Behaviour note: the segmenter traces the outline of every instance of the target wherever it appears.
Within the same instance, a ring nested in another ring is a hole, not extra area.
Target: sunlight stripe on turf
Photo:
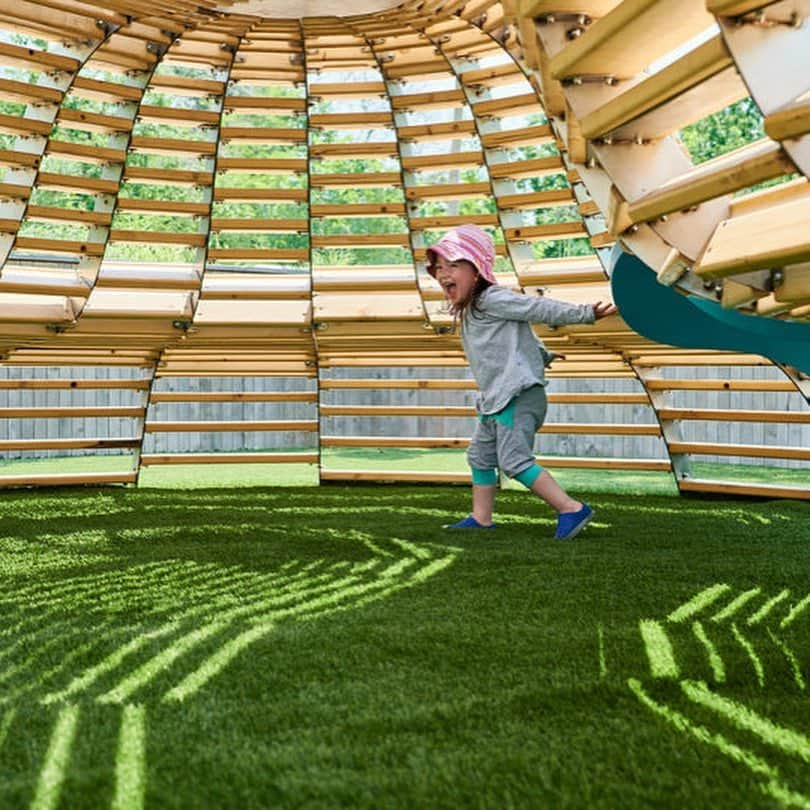
[[[30,597],[40,599],[44,596],[50,600],[59,598],[61,593],[68,592],[90,585],[102,583],[120,576],[124,573],[121,569],[116,568],[90,575],[73,577],[59,581],[49,590],[39,581],[31,585],[16,588],[11,596],[0,598],[0,604],[17,604],[26,600]],[[166,565],[166,561],[156,561],[135,566],[125,571],[137,571],[144,573],[152,568]]]
[[[738,728],[751,732],[766,744],[776,748],[786,754],[799,757],[805,763],[810,764],[810,739],[797,731],[776,724],[739,703],[716,694],[707,688],[704,683],[686,680],[681,682],[681,688],[690,700],[722,716]]]
[[[650,666],[651,675],[655,678],[678,678],[679,670],[670,641],[663,627],[657,622],[653,620],[640,620],[639,628],[645,647]]]
[[[681,713],[657,702],[647,695],[639,681],[631,678],[627,681],[630,689],[642,704],[676,728],[717,749],[732,760],[744,765],[756,775],[765,777],[768,781],[760,786],[761,790],[784,807],[810,808],[810,798],[792,790],[782,782],[778,770],[753,753],[731,742],[720,734],[713,733],[703,726],[694,723]]]
[[[100,703],[123,703],[136,691],[146,685],[157,675],[168,668],[179,658],[204,641],[224,630],[237,618],[243,618],[266,608],[269,604],[295,600],[307,592],[305,588],[297,593],[284,594],[268,599],[261,603],[243,606],[222,612],[216,620],[195,629],[186,634],[139,667],[112,689],[96,698]],[[316,591],[338,587],[355,581],[356,577],[350,576],[311,590]],[[324,577],[314,577],[310,582]]]
[[[700,592],[687,602],[680,606],[667,617],[668,621],[674,623],[682,622],[698,613],[710,605],[731,589],[729,585],[722,583],[718,583]]]
[[[366,595],[349,605],[340,605],[330,608],[319,616],[360,607],[379,600],[402,590],[410,588],[420,584],[435,575],[441,570],[453,563],[457,557],[457,553],[453,553],[442,558],[435,559],[412,574],[405,580],[395,581],[386,585],[384,589]]]
[[[806,683],[802,674],[799,662],[792,649],[788,646],[784,640],[779,637],[768,628],[768,634],[775,645],[783,654],[787,660],[791,668],[795,682],[800,690],[804,691],[806,687]]]
[[[716,648],[699,621],[695,621],[692,626],[693,632],[696,637],[705,648],[710,667],[711,667],[714,681],[718,683],[724,683],[726,679],[725,668],[722,659],[718,653]]]
[[[58,806],[62,787],[71,754],[79,719],[79,705],[74,704],[63,707],[60,712],[53,730],[43,766],[40,773],[35,794],[30,806],[30,810],[53,810]]]
[[[153,569],[161,570],[169,565],[174,566],[180,565],[189,566],[190,562],[166,561],[159,563],[146,564],[125,569],[116,569],[104,572],[102,574],[77,577],[49,590],[40,589],[37,593],[28,598],[18,600],[19,606],[24,608],[28,611],[43,607],[48,608],[67,599],[74,600],[81,597],[87,593],[92,595],[106,588],[117,588],[120,583],[130,581],[137,582],[138,578],[148,577]]]
[[[64,689],[44,696],[40,702],[47,704],[57,702],[85,690],[99,679],[122,664],[124,660],[141,649],[150,642],[176,632],[180,629],[182,622],[191,619],[200,618],[219,612],[220,608],[218,604],[207,604],[192,607],[177,615],[171,620],[160,627],[146,633],[142,633],[117,649],[100,662],[77,677]],[[268,587],[275,587],[296,580],[307,575],[302,572],[294,576],[269,576],[264,578],[262,590],[266,591]],[[308,570],[314,568],[318,563],[307,566]],[[159,611],[152,611],[151,615],[164,611],[162,607]],[[253,593],[251,589],[244,592],[248,594]]]
[[[1,750],[14,719],[16,711],[16,708],[12,707],[5,712],[0,723],[0,748]]]
[[[177,685],[168,691],[163,697],[163,701],[181,701],[197,692],[201,687],[220,672],[243,650],[259,639],[272,631],[275,627],[275,622],[265,622],[256,625],[243,632],[223,645],[200,666]]]
[[[732,633],[737,641],[747,654],[753,666],[758,683],[760,687],[764,687],[765,683],[765,678],[763,666],[751,642],[743,636],[736,624],[732,623],[731,627]]]
[[[755,613],[748,618],[746,623],[750,626],[761,622],[772,610],[776,606],[789,597],[790,593],[790,589],[785,589],[769,600]]]
[[[145,770],[146,712],[144,706],[128,704],[123,707],[115,768],[115,792],[111,805],[111,810],[142,810],[144,804],[146,777]]]
[[[96,634],[106,629],[102,627],[92,631],[93,636],[91,640],[70,650],[70,652],[61,657],[54,666],[44,672],[38,674],[35,679],[31,679],[16,689],[1,695],[0,702],[7,702],[18,699],[25,694],[32,692],[43,686],[44,683],[67,667],[76,659],[84,655],[97,645],[104,642],[105,636]],[[121,631],[113,631],[110,635],[118,635]]]
[[[48,653],[49,649],[64,643],[66,636],[74,636],[83,632],[78,628],[66,628],[63,633],[37,646],[35,636],[27,636],[22,638],[14,646],[36,646],[33,652],[23,660],[13,664],[8,667],[0,673],[0,683],[5,682],[19,674],[24,672],[36,663],[37,659]]]
[[[225,644],[180,683],[164,695],[163,701],[181,701],[193,694],[225,668],[237,655],[260,638],[272,631],[280,618],[295,617],[308,619],[319,618],[333,611],[324,609],[351,598],[377,590],[386,590],[387,581],[399,574],[415,561],[406,559],[398,562],[384,570],[377,579],[328,591],[310,600],[284,610],[274,611],[254,619],[258,623]],[[426,578],[447,565],[446,560],[435,560],[427,566]],[[367,570],[377,565],[376,560],[352,566],[352,571]],[[356,608],[361,602],[353,600],[351,606]]]
[[[167,668],[186,652],[198,644],[226,628],[228,624],[228,620],[219,620],[200,627],[184,636],[173,644],[156,655],[125,678],[114,688],[96,698],[97,702],[118,704],[123,703],[130,698],[133,693],[146,684],[156,675]]]
[[[120,647],[96,665],[86,670],[79,676],[75,678],[62,690],[45,695],[40,702],[45,705],[64,700],[86,689],[102,676],[118,667],[127,657],[155,639],[176,631],[179,623],[173,622],[151,632],[138,635],[129,642]]]
[[[742,593],[733,600],[725,607],[711,617],[712,622],[721,622],[735,614],[751,600],[761,593],[761,587],[755,587]]]
[[[607,670],[604,640],[604,633],[602,624],[598,624],[597,629],[598,646],[599,676],[601,680],[607,676]]]
[[[810,593],[794,606],[781,622],[779,626],[781,630],[790,625],[799,615],[802,612],[810,605]]]

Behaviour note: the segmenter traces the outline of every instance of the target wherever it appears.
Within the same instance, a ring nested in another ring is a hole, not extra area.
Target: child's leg
[[[495,470],[497,461],[496,442],[496,433],[494,424],[490,422],[486,423],[479,422],[474,431],[467,454],[467,459],[472,471],[472,515],[478,523],[484,526],[490,526],[493,521],[493,512],[497,488],[497,474]]]
[[[526,390],[519,395],[515,404],[513,425],[511,429],[499,427],[498,456],[501,469],[508,475],[519,481],[559,513],[576,512],[583,506],[580,502],[570,497],[560,486],[550,473],[536,464],[533,449],[536,432],[544,421],[547,407],[547,400],[544,387],[538,385]]]
[[[531,490],[559,513],[575,512],[582,508],[582,503],[572,498],[564,491],[553,477],[547,470],[543,469],[531,485]]]
[[[497,489],[497,485],[482,485],[474,483],[472,487],[472,515],[479,524],[486,526],[492,524],[494,506]]]

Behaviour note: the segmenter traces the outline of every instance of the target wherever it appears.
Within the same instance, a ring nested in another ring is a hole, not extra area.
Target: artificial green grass
[[[694,500],[656,494],[581,492],[597,509],[597,519],[575,542],[555,543],[550,512],[522,491],[500,493],[497,532],[447,533],[440,524],[466,513],[469,492],[461,487],[335,487],[178,491],[123,489],[10,492],[0,502],[0,601],[0,808],[134,808],[506,808],[789,807],[810,803],[810,654],[810,503]],[[649,642],[651,626],[671,645]]]

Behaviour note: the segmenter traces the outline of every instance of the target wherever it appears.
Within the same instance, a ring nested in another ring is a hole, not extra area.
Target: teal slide
[[[745,315],[735,310],[724,310],[719,303],[692,295],[685,295],[658,282],[654,271],[636,257],[626,252],[617,243],[611,256],[613,297],[625,322],[638,333],[652,340],[688,349],[727,350],[761,355],[781,364],[795,367],[810,376],[810,324],[781,321],[777,319]]]

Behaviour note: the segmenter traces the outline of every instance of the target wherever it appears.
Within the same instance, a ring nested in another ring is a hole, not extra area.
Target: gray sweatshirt
[[[475,406],[480,415],[498,413],[518,393],[536,384],[545,385],[544,367],[549,356],[542,342],[535,334],[529,324],[533,322],[556,326],[581,323],[593,323],[595,319],[593,305],[576,305],[541,296],[531,297],[500,286],[491,286],[481,293],[475,305],[467,308],[462,319],[462,342],[470,367],[479,389]]]

